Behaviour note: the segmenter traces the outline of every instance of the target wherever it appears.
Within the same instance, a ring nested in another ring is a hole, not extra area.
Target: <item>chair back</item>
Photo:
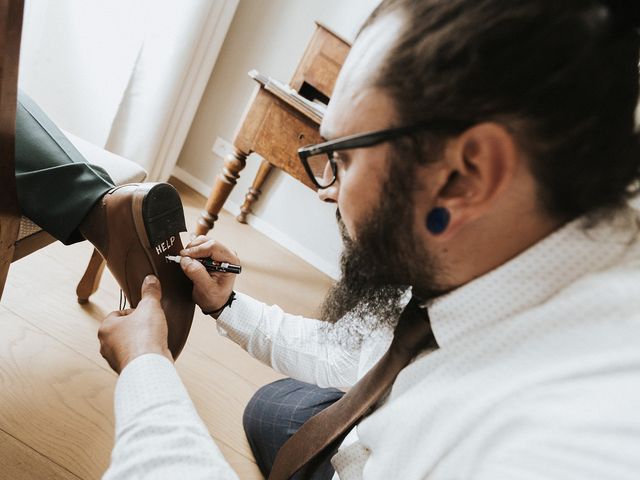
[[[19,55],[22,27],[24,0],[0,0],[0,292],[2,292],[6,278],[7,271],[12,260],[14,246],[18,233],[21,216],[17,196],[15,173],[15,140]]]

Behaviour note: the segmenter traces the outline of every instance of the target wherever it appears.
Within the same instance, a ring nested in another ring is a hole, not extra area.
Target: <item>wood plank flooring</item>
[[[84,242],[68,247],[56,243],[12,264],[0,307],[0,479],[98,479],[107,467],[113,442],[113,391],[117,378],[100,355],[96,333],[101,319],[118,306],[119,287],[106,270],[100,288],[87,305],[81,306],[75,301],[75,289],[92,251],[92,246]],[[213,321],[198,311],[186,346],[176,366],[199,412],[224,455],[242,479],[262,479],[253,459],[241,426],[242,412],[248,400],[260,386],[281,377],[276,372],[254,360],[232,342],[218,335]],[[223,212],[211,236],[237,250],[243,264],[243,273],[237,278],[236,289],[269,303],[276,303],[291,312],[312,316],[330,284],[329,278],[262,235]],[[205,199],[176,181],[183,199],[188,227],[193,228]]]

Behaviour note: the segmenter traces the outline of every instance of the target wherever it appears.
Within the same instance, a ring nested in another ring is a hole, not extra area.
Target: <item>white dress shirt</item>
[[[495,270],[434,301],[428,309],[439,350],[421,356],[400,373],[384,405],[360,423],[345,440],[333,461],[340,479],[640,479],[640,243],[637,211],[627,208],[585,230],[581,220],[573,221]],[[123,371],[116,389],[116,444],[107,478],[173,478],[179,474],[184,478],[233,478],[231,471],[206,432],[170,362],[155,354],[134,359]],[[388,333],[370,337],[357,354],[320,342],[319,321],[293,316],[241,294],[238,299],[218,320],[218,329],[254,356],[289,376],[324,386],[349,386],[362,376],[384,352],[390,340]]]

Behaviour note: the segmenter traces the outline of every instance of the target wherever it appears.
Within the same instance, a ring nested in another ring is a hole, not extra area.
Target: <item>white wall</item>
[[[129,5],[130,0],[116,0],[105,2],[98,0],[69,0],[53,2],[49,0],[27,0],[25,8],[20,64],[20,87],[35,99],[43,109],[60,127],[100,146],[104,146],[128,82],[142,43],[142,31],[137,24],[142,3],[136,2]]]
[[[20,86],[33,97],[58,125],[82,138],[138,163],[146,169],[150,180],[166,180],[172,172],[236,9],[239,0],[112,0],[29,0],[26,4],[20,67]]]
[[[217,136],[232,141],[234,132],[256,84],[246,75],[249,70],[255,68],[261,72],[283,81],[290,79],[315,28],[314,21],[319,21],[347,39],[353,39],[360,25],[380,0],[241,0],[179,159],[176,175],[207,195],[224,161],[210,150]],[[321,203],[314,192],[280,171],[274,171],[262,190],[262,196],[254,208],[255,217],[250,218],[250,223],[324,272],[335,277],[338,272],[338,260],[341,244],[335,220],[335,206]],[[239,181],[224,208],[236,213],[255,175],[260,161],[252,155],[248,160]]]

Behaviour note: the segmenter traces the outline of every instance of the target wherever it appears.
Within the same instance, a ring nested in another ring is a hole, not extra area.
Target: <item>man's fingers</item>
[[[200,262],[196,261],[191,258],[187,257],[182,257],[180,264],[185,274],[193,283],[197,285],[202,285],[207,283],[205,282],[210,282],[211,278],[208,272],[205,268]]]
[[[201,242],[195,242],[201,238],[199,236],[195,241],[191,243],[184,249],[180,253],[181,255],[186,256],[194,257],[203,256],[209,256],[209,252],[215,243],[215,240],[204,237],[205,240]]]
[[[193,258],[211,258],[217,261],[224,261],[232,263],[238,263],[239,261],[238,256],[228,248],[212,239],[208,239],[207,241],[201,244],[187,248],[181,252],[181,255]]]
[[[160,301],[162,296],[161,288],[159,280],[153,275],[148,275],[144,280],[142,285],[141,292],[142,299],[148,299],[148,298]]]
[[[187,248],[189,248],[200,245],[210,240],[209,238],[204,235],[200,235],[192,239],[186,247]]]
[[[111,311],[103,320],[102,323],[103,323],[109,320],[113,317],[118,317],[122,316],[122,310]]]

